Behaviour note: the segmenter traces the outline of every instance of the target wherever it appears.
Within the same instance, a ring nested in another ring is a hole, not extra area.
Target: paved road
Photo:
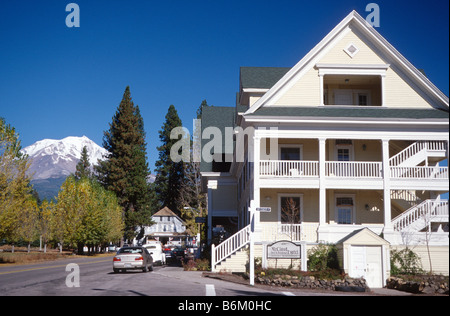
[[[277,288],[261,287],[255,287],[202,277],[202,272],[184,272],[181,267],[173,266],[155,267],[153,272],[144,273],[140,271],[114,274],[112,270],[112,257],[104,258],[77,258],[44,263],[40,264],[13,266],[0,266],[0,296],[16,296],[20,295],[33,296],[100,296],[104,295],[113,296],[177,296],[181,297],[228,296],[281,296],[344,295],[344,293],[325,293]],[[76,278],[74,267],[79,268],[79,279]]]

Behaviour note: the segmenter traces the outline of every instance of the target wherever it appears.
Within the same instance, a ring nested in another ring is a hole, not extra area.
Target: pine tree
[[[81,158],[76,167],[75,177],[78,179],[91,177],[91,173],[90,166],[89,158],[87,148],[85,145],[82,150],[81,157]]]
[[[183,162],[175,162],[171,160],[170,153],[171,148],[179,139],[170,139],[170,135],[173,128],[182,126],[182,123],[174,106],[171,104],[165,117],[165,122],[159,132],[159,137],[162,145],[157,148],[159,152],[159,160],[155,163],[156,169],[155,190],[161,207],[166,206],[176,213],[178,215],[180,215],[180,210],[182,206],[179,201],[178,197],[181,191],[182,183],[184,175]]]
[[[103,146],[109,153],[105,161],[101,161],[97,168],[99,181],[103,183],[107,189],[113,191],[117,196],[119,203],[122,207],[125,215],[125,238],[130,239],[136,236],[136,230],[140,227],[151,224],[152,198],[152,190],[147,180],[150,174],[146,154],[146,145],[145,138],[144,123],[140,113],[139,107],[134,105],[131,96],[129,87],[127,87],[124,93],[123,98],[110,124],[109,130],[104,131]]]

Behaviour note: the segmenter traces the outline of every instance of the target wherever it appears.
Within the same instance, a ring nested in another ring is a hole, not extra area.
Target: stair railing
[[[248,225],[235,234],[230,237],[221,243],[217,247],[212,243],[211,254],[211,271],[215,273],[215,268],[217,264],[224,260],[228,257],[236,252],[250,242],[250,234],[251,230],[250,225]]]

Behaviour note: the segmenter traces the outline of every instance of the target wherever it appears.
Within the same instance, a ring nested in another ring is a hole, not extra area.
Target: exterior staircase
[[[446,142],[442,141],[417,141],[404,149],[389,159],[389,163],[391,167],[407,167],[416,166],[429,159],[430,158],[436,158],[440,159],[446,157]]]
[[[246,270],[245,264],[241,264],[248,261],[248,256],[244,247],[250,243],[251,226],[249,225],[230,237],[217,246],[213,244],[211,250],[211,271],[214,272],[225,270],[228,272],[245,272]]]
[[[448,209],[449,205],[447,200],[441,200],[439,198],[435,200],[429,199],[424,201],[419,204],[412,207],[401,214],[392,220],[392,223],[394,230],[400,232],[408,230],[410,232],[418,232],[429,225],[432,222],[448,222],[449,218],[449,214]]]
[[[248,246],[245,246],[240,249],[219,263],[215,265],[214,272],[239,272],[243,273],[246,272],[249,259]]]

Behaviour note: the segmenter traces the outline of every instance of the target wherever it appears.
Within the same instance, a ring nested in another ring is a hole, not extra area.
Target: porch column
[[[323,74],[319,74],[319,82],[320,88],[319,86],[320,98],[320,106],[324,106],[324,76]]]
[[[320,138],[319,141],[319,225],[321,226],[326,224],[326,195],[325,178],[326,144],[326,138]]]
[[[254,225],[255,229],[254,240],[256,241],[260,241],[260,233],[262,229],[260,223],[260,212],[256,212],[256,208],[261,206],[260,205],[260,151],[261,137],[256,135],[256,129],[253,138],[253,157],[250,156],[249,162],[253,164],[253,203],[251,203],[251,210],[254,214]]]
[[[384,232],[388,232],[392,231],[391,207],[390,176],[389,153],[389,139],[382,139],[382,159],[383,181],[383,192],[384,214]]]
[[[207,219],[208,223],[207,236],[207,245],[211,244],[212,240],[212,219],[214,214],[213,205],[212,207],[213,197],[212,199],[213,190],[217,189],[217,180],[208,180],[207,187],[207,206],[208,214]]]

